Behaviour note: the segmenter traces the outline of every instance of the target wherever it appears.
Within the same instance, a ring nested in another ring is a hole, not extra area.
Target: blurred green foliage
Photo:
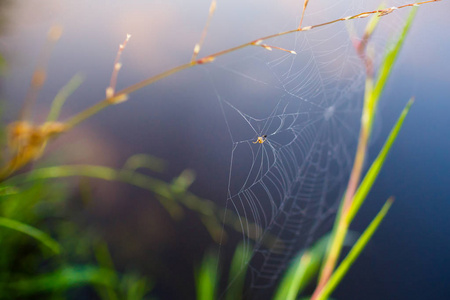
[[[76,212],[70,205],[73,193],[67,184],[59,180],[38,180],[33,182],[12,184],[7,182],[0,184],[0,244],[0,299],[36,299],[37,295],[41,299],[65,299],[70,295],[79,294],[81,298],[97,294],[99,299],[143,299],[152,286],[151,282],[135,273],[120,273],[115,270],[107,246],[94,231],[81,227],[74,219]]]

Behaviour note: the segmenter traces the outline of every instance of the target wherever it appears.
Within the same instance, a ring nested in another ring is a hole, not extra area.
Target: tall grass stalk
[[[381,66],[377,80],[375,80],[372,67],[373,63],[369,56],[361,54],[365,47],[357,49],[365,63],[367,76],[364,99],[364,105],[361,120],[361,126],[357,149],[352,171],[350,177],[341,207],[340,215],[335,224],[335,233],[331,243],[329,249],[325,262],[320,275],[318,284],[312,297],[311,300],[325,299],[324,295],[325,287],[329,281],[341,252],[344,240],[351,222],[367,193],[358,201],[354,201],[355,193],[358,188],[364,164],[365,158],[374,120],[377,110],[379,99],[406,37],[416,13],[416,9],[413,9],[408,18],[401,34],[394,46],[386,55]],[[410,100],[394,131],[394,137],[387,140],[390,148],[412,103]],[[373,23],[369,23],[370,26],[366,30],[364,43],[366,44],[374,29]],[[381,167],[382,163],[378,165],[377,174]],[[371,188],[375,178],[370,183]],[[386,158],[386,153],[381,152]]]

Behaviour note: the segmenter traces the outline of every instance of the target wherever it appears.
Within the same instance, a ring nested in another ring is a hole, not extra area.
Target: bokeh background
[[[447,284],[450,266],[450,158],[449,111],[450,73],[449,2],[443,1],[421,7],[384,95],[369,158],[373,159],[407,100],[414,94],[416,101],[372,193],[355,221],[353,230],[362,231],[388,197],[394,194],[396,201],[388,216],[368,246],[335,293],[336,299],[449,299],[450,292]],[[1,83],[3,120],[8,123],[16,118],[48,30],[54,23],[64,27],[64,34],[52,53],[48,71],[48,79],[39,97],[35,112],[37,120],[45,114],[55,94],[76,73],[81,72],[86,79],[63,108],[63,117],[70,116],[104,97],[104,90],[108,84],[118,45],[128,32],[133,35],[122,57],[123,65],[118,82],[119,89],[188,61],[206,20],[209,1],[142,1],[48,1],[7,1],[2,4],[2,34],[0,48],[7,61],[7,69]],[[202,70],[198,68],[179,73],[132,94],[129,103],[108,108],[57,142],[44,159],[51,163],[53,152],[64,162],[91,163],[120,167],[129,156],[138,153],[148,153],[166,161],[165,172],[153,175],[168,182],[187,168],[193,170],[197,177],[190,190],[195,194],[224,206],[226,197],[231,144],[216,95]],[[83,221],[100,232],[110,245],[113,257],[120,268],[132,268],[159,276],[156,292],[162,299],[180,299],[180,295],[194,295],[192,264],[200,261],[206,248],[211,244],[211,237],[194,214],[187,212],[183,220],[175,222],[150,194],[124,185],[98,182],[96,186],[96,202],[87,208]],[[212,53],[272,33],[292,28],[300,14],[302,1],[219,1],[202,54]],[[320,1],[311,1],[311,9],[305,20],[306,25],[342,16],[338,5],[349,5],[340,0],[330,7]],[[377,1],[358,1],[348,8],[354,12],[376,9]],[[391,29],[400,23],[394,14],[383,18],[382,22],[392,22]]]

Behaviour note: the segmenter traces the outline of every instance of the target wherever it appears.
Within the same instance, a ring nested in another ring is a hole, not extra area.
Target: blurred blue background
[[[450,275],[450,201],[450,134],[449,102],[450,82],[450,39],[448,34],[450,2],[444,1],[421,7],[384,94],[369,157],[374,158],[405,103],[413,95],[416,101],[372,193],[351,228],[361,233],[387,198],[392,195],[397,199],[388,216],[368,246],[335,293],[336,299],[450,299],[450,291],[447,284]],[[108,84],[118,45],[128,32],[133,35],[122,57],[123,67],[119,75],[118,85],[119,89],[188,61],[206,20],[209,4],[208,0],[186,1],[64,1],[16,1],[5,8],[6,29],[0,43],[1,50],[8,62],[8,72],[2,80],[3,118],[8,123],[16,118],[48,29],[55,24],[62,24],[64,31],[51,56],[47,81],[38,100],[35,117],[42,117],[57,92],[75,73],[82,72],[87,79],[69,100],[63,110],[63,117],[67,117],[104,98],[104,91]],[[230,162],[231,143],[216,93],[203,68],[195,68],[177,74],[132,94],[128,103],[109,108],[64,137],[51,152],[67,151],[65,162],[84,162],[120,166],[128,156],[138,153],[148,153],[166,160],[169,168],[161,177],[168,181],[186,169],[193,169],[197,175],[192,191],[199,196],[213,200],[221,206],[225,206]],[[209,242],[207,234],[193,217],[184,221],[182,230],[173,227],[161,208],[145,200],[150,196],[135,190],[124,190],[116,187],[107,189],[94,214],[97,226],[103,228],[107,241],[113,245],[113,254],[124,265],[139,265],[150,268],[154,259],[147,253],[165,253],[178,271],[179,278],[167,271],[162,275],[180,282],[191,275],[189,265],[200,259]],[[302,1],[220,1],[201,54],[209,54],[270,34],[294,28],[300,14]],[[313,24],[358,12],[378,8],[378,1],[336,1],[333,6],[312,0],[304,24]],[[393,32],[401,23],[401,13],[394,13],[381,19]],[[161,294],[176,298],[167,286],[161,288]],[[378,38],[385,41],[390,39],[388,30]],[[388,6],[401,4],[407,1],[386,1]],[[233,54],[241,58],[252,53],[246,52]],[[74,139],[79,146],[66,145]],[[193,285],[193,280],[180,284]]]

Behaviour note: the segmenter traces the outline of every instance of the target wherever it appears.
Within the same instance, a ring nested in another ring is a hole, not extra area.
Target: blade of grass
[[[4,183],[11,185],[45,179],[82,176],[110,181],[119,181],[139,187],[152,192],[166,199],[172,199],[174,196],[173,186],[161,180],[156,179],[140,173],[123,169],[117,170],[108,167],[91,165],[66,165],[37,169],[33,170],[27,174],[21,174],[10,178]],[[213,215],[214,211],[214,203],[208,200],[198,198],[186,190],[181,197],[177,198],[181,203],[190,209],[200,212],[201,214],[209,217]],[[162,205],[167,205],[167,202]]]
[[[84,79],[82,78],[84,77],[79,74],[75,74],[71,79],[58,93],[54,99],[52,103],[50,111],[48,116],[47,119],[48,122],[55,121],[58,119],[62,107],[69,96],[80,86]]]
[[[30,295],[39,293],[59,291],[63,291],[73,287],[86,285],[89,284],[115,287],[114,286],[114,281],[111,276],[111,272],[100,268],[89,266],[83,266],[79,267],[66,267],[51,273],[41,275],[28,279],[24,279],[14,282],[2,285],[2,288],[5,287],[10,290],[14,290],[15,294],[18,296]]]
[[[153,156],[146,154],[135,154],[127,159],[123,167],[123,169],[134,171],[138,169],[144,168],[157,172],[163,172],[166,168],[166,162],[163,160]]]
[[[57,242],[44,232],[36,228],[21,222],[14,220],[8,218],[0,217],[0,226],[2,226],[25,234],[30,236],[34,238],[40,242],[51,250],[56,254],[58,254],[61,252],[61,248],[58,242]]]
[[[367,126],[368,131],[371,132],[373,123],[375,118],[379,100],[394,66],[411,26],[417,11],[417,7],[413,7],[402,29],[401,33],[395,41],[389,48],[382,61],[379,70],[377,79],[375,81],[372,74],[370,72],[366,80],[365,97],[365,106],[363,120],[365,126]]]
[[[1,53],[0,54],[0,75],[3,75],[4,74],[7,67],[7,64],[5,59]]]
[[[413,7],[403,28],[402,32],[397,40],[390,50],[386,54],[382,62],[376,83],[373,91],[372,96],[375,102],[379,102],[378,101],[383,91],[387,81],[392,71],[394,65],[398,57],[398,55],[403,45],[407,35],[411,27],[413,21],[417,12],[417,7]]]
[[[213,252],[208,252],[203,259],[200,269],[196,273],[196,284],[197,300],[208,300],[217,299],[217,288],[219,279],[218,268],[218,256],[212,253]]]
[[[242,299],[247,267],[248,267],[248,261],[250,260],[252,251],[251,249],[247,249],[244,243],[240,243],[236,248],[231,264],[229,276],[229,287],[226,293],[226,300],[237,300]]]
[[[286,273],[278,287],[274,300],[294,300],[309,282],[312,276],[314,276],[320,268],[320,264],[326,249],[329,239],[329,234],[328,236],[323,237],[311,248],[302,253],[296,258],[291,266]]]
[[[35,169],[28,173],[20,174],[10,178],[0,184],[0,187],[5,186],[11,186],[45,179],[81,176],[111,181],[117,181],[126,183],[155,193],[163,206],[170,211],[168,205],[180,203],[187,208],[195,212],[199,213],[201,217],[214,218],[216,222],[210,222],[210,224],[216,224],[221,222],[219,216],[224,214],[223,209],[218,207],[211,200],[200,198],[188,191],[184,191],[180,196],[174,193],[178,191],[173,185],[140,173],[124,169],[120,170],[102,166],[88,165],[66,165],[64,166],[58,166]],[[241,231],[235,226],[238,222],[242,221],[242,217],[238,217],[234,212],[228,210],[227,217],[223,220],[223,224],[227,225],[255,240],[259,236],[254,236],[253,232]],[[273,236],[267,234],[267,246],[275,243],[277,239]],[[179,210],[179,207],[172,206],[173,211]],[[258,228],[257,224],[252,223],[250,227],[254,226]],[[215,231],[215,228],[208,228],[208,230]],[[186,177],[183,182],[187,183]]]
[[[16,188],[11,186],[0,186],[0,197],[4,196],[8,196],[13,195],[18,193],[20,191]]]
[[[274,300],[294,300],[304,287],[307,282],[305,279],[309,270],[314,267],[318,270],[320,266],[320,258],[314,255],[314,252],[310,251],[306,251],[298,258],[294,262],[293,267],[289,269],[278,288]]]
[[[348,254],[335,271],[330,278],[324,287],[321,291],[317,298],[319,300],[326,300],[331,294],[343,278],[349,269],[353,264],[367,244],[379,226],[381,222],[384,218],[391,206],[393,202],[393,198],[391,197],[385,203],[380,211],[367,228],[352,248]]]
[[[119,282],[119,280],[115,270],[114,264],[109,251],[107,244],[103,241],[98,241],[94,246],[94,253],[99,266],[104,269],[111,271],[111,276],[110,280],[115,282]],[[110,300],[115,300],[120,299],[115,291],[113,286],[105,286],[103,285],[99,287],[98,291],[102,298]]]
[[[148,281],[146,278],[143,278],[135,274],[126,274],[122,280],[122,284],[126,292],[126,300],[138,300],[149,299],[144,296],[153,289],[153,283]],[[152,299],[154,298],[149,298]]]
[[[405,107],[391,132],[382,149],[373,163],[366,174],[354,196],[351,208],[350,209],[348,217],[349,222],[351,222],[363,203],[367,195],[371,189],[380,171],[391,148],[393,144],[396,139],[399,132],[414,100],[414,98],[411,98]]]
[[[315,277],[319,271],[328,246],[333,233],[329,233],[318,240],[314,245],[298,256],[290,266],[278,287],[275,295],[274,300],[292,300],[297,299],[297,297],[308,285]],[[349,246],[353,245],[357,238],[357,233],[349,232],[344,243],[345,246]]]

